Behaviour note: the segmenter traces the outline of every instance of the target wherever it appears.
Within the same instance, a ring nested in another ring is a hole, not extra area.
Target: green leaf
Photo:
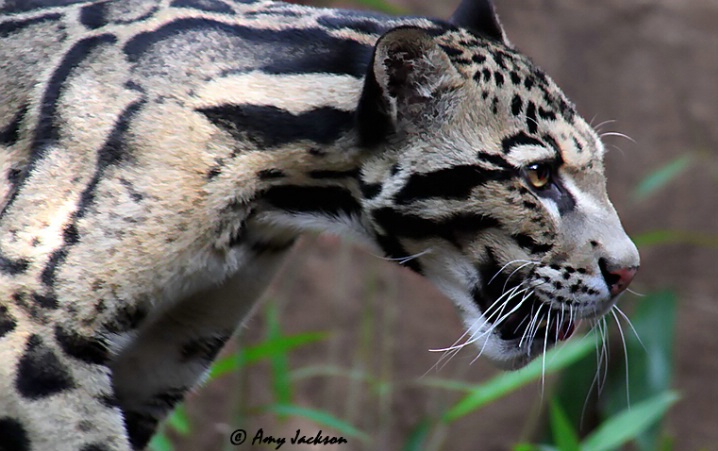
[[[687,154],[678,157],[646,176],[638,185],[634,193],[634,200],[639,201],[647,198],[668,184],[692,164],[693,160],[692,155]]]
[[[151,451],[174,451],[174,447],[172,443],[167,436],[163,433],[156,433],[152,438],[148,445],[148,449]]]
[[[274,355],[286,353],[295,348],[305,345],[324,340],[329,335],[324,332],[308,332],[285,336],[275,339],[269,339],[256,345],[245,348],[232,355],[219,360],[212,367],[210,371],[210,379],[212,380],[264,359],[267,359]]]
[[[191,431],[189,419],[187,415],[186,410],[183,404],[177,406],[167,420],[167,425],[176,431],[179,435],[183,436],[187,436]]]
[[[672,404],[678,400],[678,395],[670,390],[652,398],[638,403],[605,421],[591,434],[582,443],[582,451],[609,451],[622,445],[633,439],[663,416]]]
[[[270,355],[272,382],[272,390],[274,394],[274,400],[279,404],[286,405],[290,403],[292,399],[292,387],[290,379],[288,359],[286,350],[278,346]],[[267,312],[268,332],[267,339],[271,342],[281,342],[283,338],[279,321],[278,310],[275,303],[269,303]]]
[[[514,445],[513,451],[560,451],[555,447],[548,445],[520,444]]]
[[[562,371],[557,382],[553,386],[553,399],[560,404],[567,417],[571,423],[574,430],[581,431],[582,424],[581,420],[584,414],[585,409],[591,410],[591,403],[590,393],[594,383],[597,373],[597,360],[595,355],[588,354]],[[547,441],[551,436],[550,425],[547,424],[542,436]]]
[[[666,392],[671,387],[674,363],[673,354],[674,333],[676,318],[677,299],[674,293],[669,290],[650,294],[640,301],[632,317],[633,329],[624,323],[622,327],[625,340],[626,359],[618,359],[609,375],[605,398],[606,402],[604,413],[608,415],[614,415],[626,408],[632,403],[645,400]],[[656,424],[642,433],[637,439],[638,450],[653,451],[659,447],[660,429]]]
[[[555,443],[560,451],[580,451],[579,439],[577,434],[559,403],[552,399],[550,412],[551,414],[551,426]]]
[[[582,339],[570,341],[548,352],[545,358],[539,357],[522,369],[514,372],[503,373],[477,386],[465,397],[443,414],[442,421],[446,423],[452,422],[532,382],[541,378],[542,374],[548,375],[568,366],[580,359],[594,350],[596,334],[592,333]],[[542,367],[545,361],[545,369]]]
[[[403,448],[403,451],[421,451],[424,449],[424,445],[434,423],[430,418],[425,418],[415,426],[409,436]]]
[[[261,410],[274,413],[278,415],[287,416],[296,416],[308,419],[318,424],[323,425],[332,429],[338,433],[344,436],[355,438],[368,443],[370,440],[369,436],[352,425],[340,419],[325,411],[311,409],[289,404],[272,404],[261,409]]]
[[[633,236],[632,238],[637,247],[644,248],[649,246],[672,245],[691,245],[701,247],[718,247],[718,234],[713,234],[672,230],[655,230],[646,232]]]

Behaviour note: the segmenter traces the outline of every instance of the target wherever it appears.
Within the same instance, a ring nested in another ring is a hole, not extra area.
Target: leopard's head
[[[384,252],[433,281],[459,308],[468,329],[466,341],[476,343],[483,354],[504,368],[518,368],[558,341],[569,337],[580,320],[597,318],[608,312],[632,279],[639,265],[638,253],[607,196],[603,162],[604,148],[595,131],[581,118],[554,82],[508,43],[494,15],[488,21],[485,12],[481,14],[481,34],[462,26],[445,28],[433,32],[414,28],[400,28],[387,32],[377,43],[358,109],[359,130],[368,155],[360,173],[364,211]]]

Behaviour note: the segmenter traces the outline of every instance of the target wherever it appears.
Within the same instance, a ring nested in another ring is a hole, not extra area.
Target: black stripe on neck
[[[319,144],[327,145],[335,141],[353,127],[353,113],[329,107],[322,107],[295,115],[285,110],[273,106],[243,105],[233,105],[229,104],[213,107],[197,109],[215,125],[227,131],[237,140],[249,140],[260,148],[276,147],[300,140],[310,140]]]

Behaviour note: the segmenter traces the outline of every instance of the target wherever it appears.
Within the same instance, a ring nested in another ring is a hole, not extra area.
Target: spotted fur
[[[609,309],[638,266],[638,256],[606,195],[602,143],[551,79],[508,43],[489,1],[464,1],[450,21],[314,8],[264,1],[214,0],[0,0],[0,302],[0,450],[143,450],[162,418],[197,381],[253,305],[301,231],[318,230],[355,236],[434,282],[460,309],[470,338],[486,356],[505,367],[519,367],[571,331],[575,320],[597,317]],[[539,164],[551,177],[547,186],[533,186],[529,176]]]

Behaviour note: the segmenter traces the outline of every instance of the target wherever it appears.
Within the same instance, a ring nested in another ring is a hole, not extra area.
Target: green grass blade
[[[559,403],[554,400],[551,403],[550,413],[551,417],[551,428],[553,433],[554,441],[560,451],[581,451],[580,448],[579,439],[577,434]]]
[[[625,339],[628,364],[627,368],[624,360],[619,358],[610,372],[606,389],[604,415],[613,416],[636,402],[646,400],[665,392],[671,388],[674,364],[673,353],[677,304],[676,295],[670,291],[664,291],[649,294],[641,300],[632,316],[632,324],[641,341],[628,325],[622,320]],[[638,450],[653,451],[659,447],[660,429],[657,425],[647,429],[637,440]]]
[[[306,408],[290,404],[273,404],[262,408],[263,411],[271,412],[283,416],[296,416],[305,418],[310,420],[317,424],[325,426],[330,428],[343,436],[359,439],[364,442],[370,442],[369,436],[352,425],[338,418],[327,412],[319,410]]]
[[[646,199],[662,188],[667,185],[676,178],[693,163],[693,159],[692,155],[687,154],[678,157],[672,160],[660,168],[647,175],[639,184],[635,190],[634,195],[634,200],[638,201]]]
[[[552,446],[548,445],[521,444],[518,444],[513,447],[513,451],[559,451],[558,449]]]
[[[283,337],[279,320],[279,313],[276,304],[272,303],[268,305],[267,319],[268,325],[268,334],[267,338],[269,343],[276,343],[276,345],[269,353],[271,365],[272,390],[274,395],[274,399],[277,404],[288,405],[292,399],[292,385],[290,379],[290,371],[287,356],[288,351],[280,344],[283,340]]]
[[[718,234],[701,233],[676,230],[655,230],[646,232],[631,237],[636,245],[641,248],[650,246],[671,245],[690,245],[702,247],[718,247]]]
[[[638,403],[618,414],[613,416],[602,424],[591,434],[582,442],[582,451],[609,451],[622,445],[633,439],[663,416],[672,404],[678,400],[678,395],[670,390],[650,399]]]
[[[172,443],[166,435],[162,432],[161,432],[154,435],[148,445],[148,450],[153,451],[174,451],[174,447]]]
[[[219,360],[212,366],[210,373],[210,379],[212,380],[232,372],[236,371],[245,366],[255,363],[260,360],[267,359],[276,354],[286,353],[295,348],[299,347],[326,339],[328,334],[324,332],[309,332],[286,336],[276,339],[268,339],[256,345],[245,348],[232,355]]]
[[[180,436],[186,436],[190,434],[191,430],[190,423],[184,404],[180,404],[180,405],[176,407],[167,420],[167,425],[177,432]]]
[[[403,451],[422,451],[426,442],[428,436],[434,423],[429,418],[425,418],[415,426],[409,436],[403,448]]]
[[[574,363],[595,349],[595,334],[592,333],[582,339],[570,341],[546,353],[545,362],[545,372],[542,367],[543,359],[539,357],[522,369],[514,372],[504,373],[497,376],[488,381],[477,386],[466,396],[456,404],[445,412],[442,418],[443,422],[450,423],[532,382],[541,378],[542,373],[551,374]]]

